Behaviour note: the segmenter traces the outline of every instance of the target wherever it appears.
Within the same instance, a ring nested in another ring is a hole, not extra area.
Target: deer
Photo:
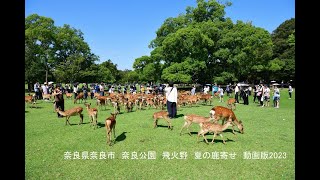
[[[32,105],[32,107],[37,107],[35,105],[36,103],[35,94],[32,95],[28,94],[28,96],[25,96],[25,100],[26,106],[27,108],[27,103],[33,104]]]
[[[231,109],[232,110],[236,110],[236,103],[235,105],[236,99],[234,98],[229,98],[227,101],[227,107]]]
[[[72,95],[74,94],[66,92],[65,94],[67,99],[72,99]]]
[[[66,117],[66,121],[65,125],[67,125],[67,122],[70,126],[71,125],[69,121],[69,119],[71,116],[75,116],[79,115],[80,116],[80,120],[79,125],[83,123],[83,113],[82,115],[83,108],[81,107],[76,106],[78,107],[74,107],[65,111],[61,111],[60,108],[57,108],[56,111],[57,112],[61,115],[65,117]]]
[[[244,128],[242,122],[237,119],[233,111],[230,109],[226,107],[220,106],[216,106],[212,108],[209,113],[211,115],[209,116],[214,118],[214,122],[216,122],[221,119],[222,119],[222,124],[224,124],[225,119],[229,117],[231,117],[232,121],[232,131],[235,136],[234,126],[236,125],[241,133],[243,134],[244,132]]]
[[[191,115],[185,115],[184,118],[185,122],[180,131],[180,135],[181,137],[182,130],[185,128],[187,128],[189,134],[191,137],[190,129],[189,131],[189,127],[192,123],[196,123],[199,124],[205,122],[209,122],[214,119],[210,117],[204,117],[199,115],[193,114],[189,114]]]
[[[79,93],[74,100],[74,104],[76,104],[77,100],[79,100],[79,104],[81,99],[81,103],[84,98],[84,94],[83,93]]]
[[[92,103],[87,104],[89,103],[84,103],[84,104],[86,107],[89,117],[91,123],[90,127],[92,124],[94,127],[95,130],[97,126],[97,122],[98,110],[97,108],[90,108],[91,104]]]
[[[168,129],[171,129],[172,131],[173,128],[171,124],[171,122],[169,118],[169,113],[166,111],[158,111],[160,112],[155,112],[152,117],[153,117],[154,121],[154,128],[158,127],[157,126],[158,119],[163,118],[168,124]]]
[[[208,100],[211,106],[211,104],[213,96],[209,94],[203,94],[200,96],[200,100],[203,100],[207,106],[207,102]]]
[[[108,143],[110,147],[111,146],[111,142],[112,130],[113,132],[114,138],[116,138],[115,130],[116,122],[116,117],[118,113],[119,112],[114,113],[109,113],[112,115],[110,116],[107,118],[106,117],[105,124],[106,129],[107,141],[107,145]]]
[[[198,133],[197,137],[197,141],[199,144],[199,136],[202,135],[205,140],[207,144],[209,144],[208,141],[205,136],[206,133],[210,132],[214,133],[213,136],[213,138],[211,142],[213,145],[214,141],[214,137],[215,139],[216,135],[220,135],[223,141],[223,144],[227,144],[226,143],[222,135],[222,132],[228,128],[230,126],[231,126],[232,121],[232,117],[230,115],[226,123],[222,125],[217,123],[203,122],[202,122],[199,124],[201,129],[200,130]]]

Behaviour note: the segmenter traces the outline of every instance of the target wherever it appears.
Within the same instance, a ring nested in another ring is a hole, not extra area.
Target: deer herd
[[[112,145],[112,133],[115,141],[116,136],[115,131],[117,114],[120,114],[121,106],[128,113],[132,112],[135,106],[135,111],[139,111],[144,108],[149,108],[161,109],[158,111],[153,113],[152,117],[154,122],[154,128],[158,128],[158,120],[162,119],[168,123],[168,129],[173,130],[171,120],[168,116],[168,112],[164,110],[166,106],[166,100],[164,96],[152,94],[120,94],[114,93],[103,96],[95,92],[94,97],[96,101],[97,108],[92,108],[90,103],[85,102],[83,103],[87,112],[90,122],[90,126],[93,126],[96,130],[98,123],[98,110],[106,110],[106,106],[110,105],[113,109],[109,116],[105,118],[104,124],[106,129],[106,140],[107,144]],[[188,135],[192,136],[189,128],[191,124],[198,124],[200,128],[197,135],[197,142],[199,142],[199,138],[201,135],[208,145],[208,141],[204,134],[213,133],[213,137],[211,143],[214,143],[215,136],[220,135],[224,145],[225,143],[222,134],[228,127],[232,126],[232,133],[236,136],[234,126],[237,126],[239,132],[243,134],[244,132],[242,121],[238,120],[234,113],[235,108],[235,99],[230,97],[226,104],[226,107],[222,106],[215,106],[209,110],[209,117],[205,117],[197,114],[190,114],[184,115],[184,122],[180,131],[180,137],[184,129],[188,130]],[[200,101],[206,104],[209,102],[211,104],[214,97],[208,94],[192,95],[186,92],[180,92],[179,94],[177,108],[188,105],[190,107]],[[78,124],[83,124],[83,107],[79,106],[74,107],[63,111],[60,109],[55,109],[59,114],[66,118],[65,125],[71,125],[69,121],[71,116],[79,116],[80,120]],[[36,101],[35,96],[30,94],[25,97],[25,102],[32,104],[35,108]],[[84,100],[82,92],[73,101],[74,104],[80,103]],[[66,94],[67,99],[72,99],[72,94]],[[218,123],[220,119],[223,123]],[[45,97],[49,99],[51,97]]]

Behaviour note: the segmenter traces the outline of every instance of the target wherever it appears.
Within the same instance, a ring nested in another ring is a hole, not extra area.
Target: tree
[[[281,60],[284,64],[282,67],[282,69],[277,72],[278,74],[277,76],[279,80],[283,80],[288,82],[290,80],[295,78],[295,18],[290,18],[292,19],[287,20],[282,23],[273,31],[271,35],[274,46],[273,51],[274,52],[273,59],[277,59]]]
[[[45,81],[48,82],[48,77],[49,71],[53,62],[52,60],[54,52],[53,53],[54,39],[54,35],[56,28],[54,25],[54,21],[50,18],[40,16],[36,14],[33,14],[28,16],[25,20],[25,50],[26,48],[25,57],[25,65],[26,69],[25,73],[25,77],[28,84],[37,81],[42,81],[43,76],[39,74],[45,73]]]

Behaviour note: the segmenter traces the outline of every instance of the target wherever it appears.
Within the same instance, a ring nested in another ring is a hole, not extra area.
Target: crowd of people
[[[63,93],[73,93],[75,99],[81,91],[84,95],[84,99],[88,99],[88,92],[90,92],[90,98],[93,99],[94,94],[98,92],[101,96],[105,96],[105,92],[112,93],[116,92],[125,94],[128,93],[136,94],[138,91],[145,94],[149,94],[152,93],[165,95],[167,99],[167,108],[170,118],[176,118],[177,108],[178,91],[176,86],[171,82],[169,84],[149,85],[150,84],[144,85],[127,85],[123,86],[119,84],[120,85],[109,85],[102,83],[93,83],[89,85],[85,83],[65,84],[65,86],[58,84],[54,87],[53,83],[49,84],[45,82],[41,85],[38,81],[34,85],[35,99],[42,99],[44,95],[50,94],[54,96],[56,107],[64,111],[64,104]],[[280,107],[280,90],[276,85],[272,87],[272,91],[267,84],[260,83],[260,84],[254,86],[237,84],[232,85],[230,84],[226,85],[225,89],[220,85],[215,84],[210,88],[210,86],[206,85],[201,89],[202,93],[206,94],[210,93],[211,89],[212,96],[219,95],[219,102],[224,102],[224,93],[227,97],[231,98],[234,91],[234,96],[236,103],[239,103],[239,100],[243,100],[243,105],[249,105],[249,96],[253,95],[253,103],[258,103],[262,107],[266,107],[270,106],[270,100],[272,94],[273,107],[278,108]],[[193,95],[197,94],[196,86],[192,86],[190,93]],[[292,96],[293,89],[290,84],[288,89],[289,95],[290,100]],[[61,117],[59,113],[57,117]]]

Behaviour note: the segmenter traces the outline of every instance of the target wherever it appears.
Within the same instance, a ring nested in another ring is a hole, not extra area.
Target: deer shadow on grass
[[[126,138],[126,133],[128,132],[122,132],[121,134],[117,136],[114,142],[114,143],[124,141]]]
[[[75,125],[83,125],[83,124],[89,124],[90,122],[84,122],[80,124],[79,123],[72,123],[70,122],[70,126],[75,126]],[[67,125],[69,125],[68,123]],[[69,120],[70,121],[70,120]]]
[[[214,144],[219,143],[223,143],[223,141],[220,136],[217,138],[218,137],[215,137],[214,142]],[[225,138],[226,145],[228,141],[229,143],[231,141],[232,142],[236,142],[234,140],[227,138]],[[211,144],[212,138],[207,138],[207,139],[209,143],[210,144]],[[206,143],[204,139],[201,141],[198,142],[202,142]],[[220,139],[218,139],[219,137],[220,137]]]
[[[183,117],[185,115],[183,114],[179,114],[174,117],[176,118]]]
[[[97,125],[98,128],[101,128],[105,127],[105,123],[98,122]]]
[[[168,125],[159,125],[158,123],[157,127],[164,128],[168,128]],[[171,126],[173,130],[173,128],[175,126]]]

